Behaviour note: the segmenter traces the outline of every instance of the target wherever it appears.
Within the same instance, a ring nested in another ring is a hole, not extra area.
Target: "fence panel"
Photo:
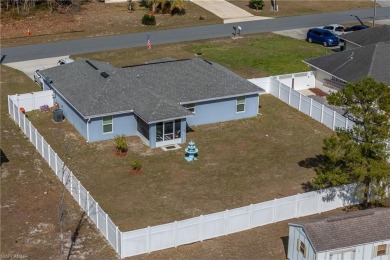
[[[323,119],[322,123],[325,125],[329,128],[333,130],[333,129],[334,111],[325,106],[323,106],[323,113],[322,117]]]
[[[311,101],[312,99],[303,95],[301,95],[301,99],[300,110],[301,112],[306,114],[306,115],[310,116],[311,106]]]
[[[43,138],[42,137],[39,133],[40,132],[37,132],[36,139],[37,145],[36,147],[41,156],[43,157],[42,142]]]
[[[272,77],[270,77],[270,92],[273,96],[278,97],[279,97],[279,82],[275,79]]]
[[[50,165],[49,165],[54,172],[56,171],[56,164],[55,166],[56,162],[55,161],[56,155],[55,151],[50,147],[48,150],[49,154],[49,157]]]
[[[150,230],[149,249],[150,251],[154,251],[168,248],[176,246],[175,245],[175,222],[170,223],[151,227]]]
[[[273,223],[273,208],[274,202],[272,201],[268,201],[262,203],[254,204],[252,210],[252,226],[255,227],[262,226],[268,224]]]
[[[282,84],[280,84],[280,95],[279,99],[288,104],[289,102],[289,98],[290,88],[289,88],[286,86]]]
[[[85,212],[88,208],[87,203],[87,190],[83,187],[84,186],[80,184],[80,199],[79,204]]]
[[[321,194],[314,192],[310,192],[306,194],[302,194],[302,195],[298,203],[298,212],[297,217],[300,217],[318,213],[320,212],[321,198]]]
[[[117,229],[115,225],[110,218],[108,218],[107,223],[107,237],[106,237],[109,242],[114,249],[115,251],[117,247]]]
[[[100,231],[101,231],[104,236],[105,236],[106,232],[106,213],[102,210],[100,206],[99,205],[97,206],[98,210],[98,223],[99,223],[98,227]]]
[[[348,124],[347,126],[346,122],[348,119],[341,115],[337,113],[336,112],[335,123],[335,131],[338,127],[339,128],[345,129],[346,125],[348,128]]]
[[[43,153],[43,157],[48,164],[49,162],[49,149],[48,144],[44,138],[42,141],[42,146],[43,150],[42,151]]]
[[[122,248],[122,256],[124,257],[128,256],[132,256],[145,253],[148,253],[148,228],[143,228],[145,229],[140,229],[132,231],[122,233],[122,239],[123,243]]]
[[[33,144],[35,148],[37,148],[36,145],[36,129],[32,124],[31,127],[31,131],[30,142]]]
[[[300,95],[301,97],[300,93],[294,90],[291,90],[290,101],[290,106],[294,107],[295,109],[299,110],[300,102]]]
[[[276,222],[281,221],[297,217],[296,216],[297,202],[297,196],[295,195],[296,196],[292,196],[279,199],[275,200],[275,207],[274,209],[275,213],[274,218],[274,222]]]
[[[70,185],[72,186],[71,191],[70,191],[75,200],[79,203],[79,194],[78,183],[78,179],[72,174],[70,177]]]
[[[225,231],[226,221],[224,216],[225,216],[226,211],[224,212],[220,212],[207,215],[203,215],[203,222],[201,228],[202,237],[204,240],[220,236],[225,235]]]
[[[89,209],[87,213],[89,213],[89,216],[93,223],[96,225],[98,224],[97,219],[97,203],[92,196],[89,195]]]
[[[316,121],[321,122],[322,110],[322,105],[319,103],[313,100],[312,102],[311,111],[311,117],[316,120]]]
[[[202,241],[201,226],[203,215],[198,217],[184,220],[180,221],[177,222],[177,232],[176,230],[177,245],[180,245],[187,244],[199,241]]]
[[[226,233],[228,234],[238,232],[243,230],[250,229],[250,225],[251,211],[250,213],[251,206],[245,206],[247,207],[243,207],[235,209],[229,210],[227,217],[226,228]]]

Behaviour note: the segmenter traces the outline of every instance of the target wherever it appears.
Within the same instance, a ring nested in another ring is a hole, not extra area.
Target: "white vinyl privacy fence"
[[[8,105],[9,113],[12,118],[18,125],[29,140],[35,147],[42,157],[48,164],[58,178],[66,187],[73,197],[94,223],[118,254],[121,250],[121,242],[121,232],[119,232],[118,228],[73,174],[56,153],[37,130],[20,110],[20,107],[24,107],[27,112],[38,108],[43,105],[53,104],[53,102],[48,99],[46,94],[49,94],[51,98],[51,93],[43,91],[45,93],[33,93],[29,94],[8,96]],[[20,106],[17,105],[18,102]]]
[[[18,125],[48,164],[61,182],[65,185],[68,190],[121,258],[142,254],[205,240],[289,219],[315,214],[345,206],[360,203],[359,199],[354,194],[357,185],[348,185],[324,190],[305,193],[287,197],[211,214],[203,215],[193,218],[127,232],[121,232],[118,228],[73,174],[31,123],[20,110],[16,102],[17,96],[8,96],[8,107],[10,116]],[[38,98],[26,102],[34,102],[34,108],[46,104],[47,100]],[[39,97],[38,93],[29,98]]]

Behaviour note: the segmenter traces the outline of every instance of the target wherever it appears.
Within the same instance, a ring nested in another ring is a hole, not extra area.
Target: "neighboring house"
[[[377,260],[390,260],[390,208],[376,208],[346,213],[341,215],[332,217],[311,219],[289,223],[288,259],[293,260],[299,260],[303,259],[308,260],[366,260],[370,259]]]
[[[390,41],[390,25],[381,25],[383,26],[378,26],[371,28],[366,29],[343,34],[338,37],[344,41],[344,50],[350,50],[356,48],[365,46],[381,42],[386,42]]]
[[[366,77],[371,77],[378,81],[390,86],[390,41],[388,42],[382,42],[341,52],[337,52],[329,55],[305,60],[304,63],[308,64],[315,73],[315,87],[320,89],[326,93],[337,91],[343,88],[347,82],[356,82]]]
[[[52,89],[54,93],[54,100],[63,111],[65,117],[85,138],[89,142],[113,139],[115,135],[138,136],[151,148],[167,145],[186,142],[186,132],[187,126],[199,125],[252,117],[258,115],[259,101],[259,96],[264,90],[218,64],[196,58],[188,60],[169,60],[122,68],[116,68],[105,62],[81,59],[67,64],[40,71],[44,79],[44,89]]]

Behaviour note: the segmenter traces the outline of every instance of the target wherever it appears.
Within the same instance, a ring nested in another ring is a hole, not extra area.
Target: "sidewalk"
[[[194,3],[223,19],[225,24],[228,23],[234,23],[239,22],[259,20],[268,19],[273,19],[268,17],[255,16],[248,12],[224,0],[190,0]]]

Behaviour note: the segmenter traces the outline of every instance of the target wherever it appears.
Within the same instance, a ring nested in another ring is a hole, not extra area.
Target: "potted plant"
[[[116,135],[114,139],[115,140],[116,148],[116,154],[121,157],[126,156],[128,149],[127,141],[126,140],[126,136],[122,134],[123,135]]]
[[[131,165],[132,169],[132,173],[137,174],[141,173],[142,164],[139,161],[135,160],[133,161],[132,161],[130,165]]]

